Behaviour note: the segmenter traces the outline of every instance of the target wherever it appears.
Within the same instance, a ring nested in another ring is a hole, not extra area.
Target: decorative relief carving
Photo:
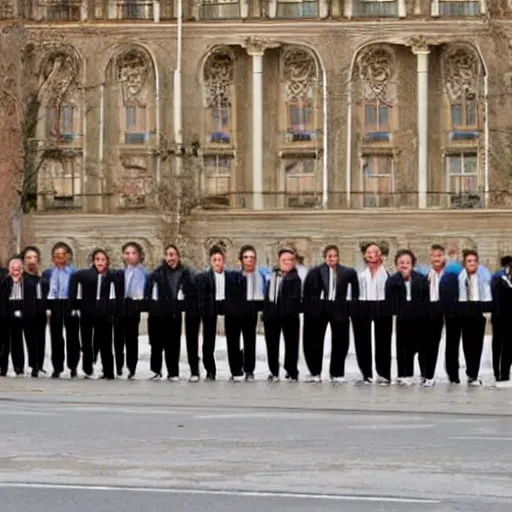
[[[434,44],[432,41],[428,40],[422,35],[412,36],[406,43],[406,46],[410,47],[413,52],[426,52],[430,51],[430,46]]]
[[[362,51],[358,57],[358,65],[361,78],[365,86],[365,96],[373,95],[379,98],[385,98],[390,92],[390,87],[396,72],[395,55],[392,49],[387,46],[370,46]]]
[[[129,156],[121,156],[121,163],[123,167],[120,183],[120,206],[124,208],[145,206],[147,198],[152,194],[152,180],[148,173],[147,164],[145,157]]]
[[[77,82],[79,66],[75,56],[66,51],[62,50],[50,55],[43,64],[41,71],[41,85],[38,92],[38,99],[40,103],[46,106],[59,107]]]
[[[315,60],[307,50],[299,47],[288,47],[283,51],[282,58],[282,71],[286,89],[286,100],[293,100],[310,98],[312,93],[312,87],[317,78],[317,72]]]
[[[270,40],[266,38],[258,37],[249,37],[245,39],[242,45],[246,50],[249,55],[263,55],[266,49],[270,49],[277,48],[281,45],[278,42]]]
[[[228,50],[220,49],[209,56],[204,66],[203,77],[203,96],[205,108],[215,107],[219,108],[231,106],[231,88],[233,84],[234,76],[234,62],[231,54]]]
[[[146,58],[137,50],[131,50],[119,56],[116,63],[117,79],[121,83],[123,98],[125,104],[138,98],[146,82],[148,74],[148,66]]]
[[[447,90],[451,100],[455,101],[461,98],[470,99],[477,98],[479,91],[479,85],[481,74],[481,65],[480,60],[474,51],[468,48],[460,47],[448,48],[443,58],[443,66],[444,78]]]

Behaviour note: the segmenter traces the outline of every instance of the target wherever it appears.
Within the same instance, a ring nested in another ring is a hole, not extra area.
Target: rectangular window
[[[373,17],[377,18],[382,17],[398,17],[398,0],[354,0],[353,5],[353,17]]]
[[[80,21],[81,17],[81,0],[61,0],[46,6],[46,19],[49,21]]]
[[[393,158],[390,156],[367,156],[362,158],[363,186],[364,198],[363,205],[366,207],[388,207],[393,206],[394,180],[393,171]]]
[[[287,129],[286,138],[287,142],[304,142],[316,140],[315,119],[315,115],[312,101],[308,99],[298,99],[287,102]]]
[[[200,6],[200,19],[204,20],[225,19],[235,19],[240,17],[240,5],[238,0],[203,0]]]
[[[226,207],[230,205],[231,191],[231,176],[232,158],[218,155],[205,157],[203,163],[203,191],[207,205],[214,206],[222,206]]]
[[[153,18],[153,0],[121,0],[118,4],[118,17],[124,19],[144,20]]]
[[[59,107],[46,108],[46,116],[47,138],[63,144],[72,143],[76,138],[74,122],[74,107],[70,105],[62,105]]]
[[[313,208],[317,206],[318,200],[316,189],[316,160],[312,158],[304,158],[295,160],[285,160],[283,164],[285,176],[285,183],[286,205],[291,208]]]
[[[471,1],[463,0],[439,0],[439,16],[445,16],[464,17],[479,16],[481,13],[481,7],[480,0],[469,0]]]
[[[208,112],[209,112],[211,127],[209,131],[209,142],[219,144],[231,144],[231,135],[230,108],[229,106],[223,107],[211,107]]]
[[[450,195],[450,206],[456,208],[478,208],[482,206],[482,198],[478,188],[478,157],[476,153],[460,153],[462,154],[451,155],[447,157],[447,169],[448,179],[447,188]]]
[[[364,124],[365,140],[369,142],[385,142],[389,141],[389,134],[391,130],[391,107],[377,100],[373,101],[365,101],[364,108]]]
[[[452,129],[456,131],[459,130],[475,130],[478,128],[477,123],[477,105],[476,100],[472,99],[473,100],[464,100],[452,103],[451,108],[451,117]]]
[[[146,107],[135,105],[129,105],[125,107],[125,144],[145,144],[148,140],[148,134],[146,128],[147,114]]]
[[[300,1],[296,0],[279,0],[277,3],[277,17],[283,19],[306,18],[317,18],[319,15],[319,2],[316,0],[313,1],[309,0]]]

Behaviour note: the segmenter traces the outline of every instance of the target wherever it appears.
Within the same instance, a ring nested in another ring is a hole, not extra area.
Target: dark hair
[[[102,254],[106,257],[107,261],[107,265],[108,264],[110,263],[110,259],[106,251],[100,248],[96,248],[91,254],[91,260],[94,265],[94,260],[97,255],[101,253]]]
[[[465,262],[468,256],[475,256],[478,262],[479,258],[479,256],[477,251],[472,249],[464,249],[462,252],[463,261]]]
[[[326,258],[328,252],[332,250],[336,252],[336,253],[339,258],[339,249],[337,245],[333,244],[328,244],[330,245],[325,246],[322,253],[324,258]]]
[[[297,256],[296,252],[293,248],[289,247],[283,247],[279,249],[278,253],[278,257],[279,257],[283,254],[288,253],[294,255],[296,258]]]
[[[250,251],[254,252],[255,256],[257,254],[256,250],[254,246],[249,244],[248,244],[241,246],[239,253],[239,260],[242,260],[244,253]]]
[[[411,250],[407,249],[401,249],[400,251],[399,249],[395,255],[395,259],[394,260],[396,266],[399,258],[405,255],[406,255],[410,256],[413,268],[416,264],[417,259],[415,255]]]
[[[369,247],[374,246],[376,246],[382,253],[382,248],[378,243],[374,241],[369,241],[371,242],[364,242],[360,243],[360,249],[363,255],[365,254]]]
[[[137,242],[133,241],[129,241],[122,246],[122,252],[124,253],[126,249],[130,247],[134,248],[139,255],[139,258],[141,262],[143,262],[145,258],[144,250],[143,249],[141,245]]]
[[[73,251],[70,246],[66,243],[62,241],[59,241],[53,245],[51,249],[51,254],[53,258],[53,253],[59,249],[64,249],[67,254],[72,257],[73,255]]]
[[[510,255],[505,255],[507,256],[503,256],[500,261],[501,267],[503,267],[510,266],[512,263],[512,256]]]
[[[225,253],[222,248],[218,245],[215,245],[211,247],[209,251],[209,257],[211,258],[213,255],[218,254],[222,255],[224,259],[225,257]]]
[[[169,249],[173,249],[177,254],[180,259],[181,257],[180,252],[178,248],[174,243],[170,243],[165,247],[164,251],[165,255]]]
[[[41,252],[39,248],[35,246],[31,245],[27,246],[22,250],[22,251],[20,256],[22,260],[24,260],[28,252],[34,252],[37,254],[39,261],[41,258]]]
[[[443,245],[439,244],[433,244],[430,249],[432,250],[430,251],[440,251],[444,253],[445,251],[445,247]]]

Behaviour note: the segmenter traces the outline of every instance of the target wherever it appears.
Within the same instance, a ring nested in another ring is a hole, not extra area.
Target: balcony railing
[[[205,2],[200,5],[200,19],[204,20],[233,19],[240,18],[240,5],[239,1],[233,1],[229,2]]]
[[[277,18],[285,19],[306,18],[317,18],[319,15],[319,6],[318,1],[307,1],[299,2],[301,1],[293,2],[282,1],[277,3]]]
[[[46,20],[51,21],[80,21],[81,17],[81,0],[61,0],[56,2],[51,1],[43,3],[40,5],[46,9]]]
[[[321,142],[322,136],[322,132],[318,130],[300,130],[290,129],[284,132],[281,132],[281,138],[282,142],[288,145],[291,144],[299,146],[302,144],[306,144],[310,147],[312,143],[319,141]]]
[[[398,1],[379,0],[375,1],[359,0],[355,0],[353,6],[353,17],[371,17],[375,18],[392,17],[398,17]]]
[[[117,2],[117,14],[119,19],[136,20],[149,20],[153,19],[153,0],[126,0]]]
[[[460,17],[479,16],[481,13],[481,8],[480,1],[460,1],[462,0],[449,1],[439,0],[439,16],[451,16],[455,17],[460,16]]]

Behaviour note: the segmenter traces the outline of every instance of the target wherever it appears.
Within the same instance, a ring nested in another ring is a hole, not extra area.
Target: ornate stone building
[[[37,187],[34,211],[25,217],[25,235],[45,248],[61,237],[73,244],[82,265],[93,245],[104,244],[117,254],[121,242],[134,238],[146,246],[151,264],[159,260],[163,244],[179,233],[190,258],[203,265],[209,245],[217,241],[224,243],[234,264],[238,247],[248,240],[256,245],[264,263],[272,263],[279,243],[293,242],[309,263],[318,261],[322,244],[338,242],[348,264],[357,262],[359,240],[373,238],[387,240],[391,250],[409,246],[425,257],[430,243],[448,241],[478,248],[489,265],[495,266],[501,253],[512,250],[510,217],[512,146],[511,6],[504,0],[109,0],[0,0],[0,16],[6,20],[22,18],[31,36],[35,57],[30,63],[37,78]]]

